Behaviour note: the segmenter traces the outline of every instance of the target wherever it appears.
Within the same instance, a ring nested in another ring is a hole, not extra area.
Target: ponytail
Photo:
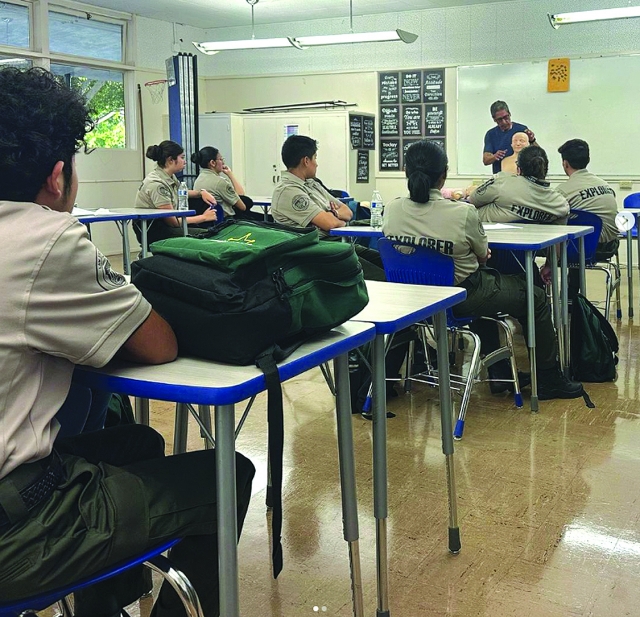
[[[408,176],[408,186],[411,200],[418,203],[426,203],[429,201],[430,193],[429,195],[432,186],[430,177],[427,174],[420,170],[415,170]]]
[[[546,153],[542,147],[531,145],[522,150],[518,155],[518,165],[521,175],[535,178],[541,180],[545,180],[548,170],[548,159]]]
[[[411,200],[417,203],[427,203],[430,198],[430,190],[436,186],[446,173],[448,164],[447,155],[442,147],[432,141],[422,140],[411,145],[407,150],[405,156],[405,172],[408,179],[408,186]]]

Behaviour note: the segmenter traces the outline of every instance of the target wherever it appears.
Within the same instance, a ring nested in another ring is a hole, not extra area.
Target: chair
[[[640,208],[640,193],[633,193],[625,197],[623,201],[623,208]],[[638,233],[637,216],[635,214],[636,220],[636,224],[632,230],[632,237],[636,237]]]
[[[378,243],[387,281],[424,285],[452,286],[454,282],[454,266],[453,259],[434,250],[383,238]],[[473,342],[473,352],[467,376],[451,374],[452,389],[458,392],[463,391],[458,418],[454,431],[454,439],[461,439],[463,434],[467,409],[473,384],[482,367],[488,367],[503,359],[509,359],[513,376],[514,394],[516,407],[523,407],[522,397],[519,385],[511,332],[507,324],[500,318],[479,317],[494,321],[504,330],[506,345],[489,354],[481,361],[480,356],[480,341],[477,335],[466,328],[475,319],[469,318],[456,318],[450,309],[447,313],[447,326],[454,336],[452,342],[455,346],[455,335],[468,336]],[[437,377],[430,371],[426,377],[410,376],[413,380],[437,384]],[[422,343],[427,357],[426,343],[423,336]]]
[[[610,309],[612,291],[616,290],[617,317],[619,320],[622,316],[620,292],[621,276],[617,252],[615,256],[616,264],[610,261],[600,262],[595,258],[602,227],[602,219],[593,213],[582,210],[575,210],[571,209],[569,214],[568,225],[582,225],[594,227],[594,232],[584,237],[585,253],[585,265],[587,269],[603,271],[605,275],[606,295],[604,316],[608,320]],[[567,246],[567,252],[569,268],[579,268],[579,253],[577,240],[570,240]],[[606,263],[607,267],[598,264]],[[612,268],[614,272],[614,277],[611,273]]]
[[[197,594],[184,574],[172,567],[170,561],[161,554],[168,550],[181,540],[174,539],[149,550],[143,554],[110,567],[89,577],[84,578],[79,581],[55,590],[36,595],[13,602],[0,604],[0,617],[20,617],[33,614],[46,608],[57,602],[61,604],[62,616],[67,617],[73,617],[73,612],[67,597],[74,592],[112,577],[135,566],[143,564],[160,574],[165,580],[169,582],[180,598],[184,606],[187,617],[204,617]]]

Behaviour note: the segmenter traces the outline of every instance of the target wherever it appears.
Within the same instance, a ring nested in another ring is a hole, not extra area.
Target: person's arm
[[[228,177],[231,181],[236,192],[240,195],[245,193],[245,189],[237,179],[230,168],[224,164],[222,170]]]
[[[205,189],[196,190],[194,189],[188,189],[188,197],[193,198],[201,197],[205,203],[210,206],[214,206],[218,204],[213,194]]]
[[[495,146],[493,145],[491,137],[491,131],[488,131],[485,135],[483,154],[482,162],[486,166],[491,165],[495,162],[502,160],[508,151],[505,150],[499,150],[495,152],[493,151]]]
[[[343,227],[347,224],[345,221],[339,218],[331,211],[327,211],[317,214],[310,222],[315,226],[324,231],[329,231],[335,228]]]
[[[469,207],[467,214],[465,234],[470,245],[480,264],[484,264],[490,257],[490,252],[486,235],[482,224],[479,219],[477,209]]]
[[[152,309],[148,317],[135,331],[123,345],[117,353],[118,357],[130,361],[145,364],[160,364],[173,361],[177,355],[178,347],[175,335],[170,325],[156,312]]]
[[[331,206],[331,210],[336,217],[343,221],[347,222],[351,220],[353,216],[352,210],[345,204],[341,202],[331,201],[330,204]]]
[[[536,139],[535,135],[531,129],[527,128],[524,131],[527,135],[529,139],[529,145],[535,145],[539,146],[539,144]]]
[[[195,225],[210,222],[215,222],[217,219],[217,212],[210,206],[200,215],[186,217],[187,224]],[[181,221],[176,217],[168,217],[163,219],[164,223],[172,227],[181,227]],[[176,208],[171,204],[165,204],[156,206],[157,209],[162,209],[173,210]]]
[[[495,201],[498,197],[498,189],[497,189],[495,177],[492,177],[469,194],[468,201],[479,208]]]

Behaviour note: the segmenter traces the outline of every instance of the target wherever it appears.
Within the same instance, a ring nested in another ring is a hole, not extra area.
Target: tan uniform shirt
[[[282,224],[298,227],[307,227],[316,216],[323,212],[331,211],[331,202],[340,203],[337,199],[327,192],[318,182],[313,179],[302,180],[289,172],[283,172],[280,181],[274,190],[271,207],[271,213],[275,221]],[[319,229],[320,237],[326,237],[330,233]]]
[[[200,173],[197,178],[194,184],[194,190],[206,190],[214,196],[218,202],[221,202],[225,216],[235,216],[236,214],[234,207],[240,198],[228,176],[222,172],[220,174],[210,169],[201,169]]]
[[[614,191],[608,183],[586,170],[586,169],[576,171],[563,183],[556,188],[567,199],[571,209],[583,210],[595,214],[601,218],[603,223],[599,243],[609,242],[617,238],[619,233],[615,222],[618,206]]]
[[[45,457],[50,453],[59,428],[54,416],[67,397],[75,363],[97,367],[105,365],[149,315],[151,307],[134,286],[127,283],[122,275],[112,270],[108,261],[90,241],[85,227],[69,214],[56,212],[31,203],[0,202],[0,335],[0,479],[21,464]]]
[[[135,204],[135,208],[157,208],[161,206],[169,204],[176,210],[178,206],[178,188],[180,183],[175,175],[168,175],[159,165],[145,177],[137,193]]]
[[[425,204],[414,202],[409,197],[398,198],[390,202],[385,208],[383,218],[383,232],[386,237],[396,241],[406,242],[434,249],[442,253],[453,257],[455,284],[459,283],[475,272],[479,268],[478,257],[484,259],[487,254],[487,239],[476,209],[467,203],[444,199],[440,191],[433,189],[430,193],[430,200]]]
[[[523,221],[527,221],[535,223],[552,223],[565,224],[569,211],[569,207],[565,197],[552,188],[548,182],[524,176],[517,176],[506,173],[498,173],[475,190],[469,197],[469,201],[477,207],[480,220],[484,222],[505,223]]]

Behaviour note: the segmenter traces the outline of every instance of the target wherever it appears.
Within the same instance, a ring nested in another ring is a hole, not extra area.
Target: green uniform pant
[[[215,450],[207,450],[165,457],[163,438],[151,428],[139,425],[126,425],[58,440],[55,446],[63,461],[65,478],[49,498],[34,508],[24,520],[0,527],[0,601],[16,600],[69,584],[141,553],[170,539],[183,538],[170,552],[171,562],[186,574],[198,592],[206,617],[218,616],[218,560],[217,556]],[[113,614],[122,607],[134,601],[146,590],[140,568],[76,593],[76,616],[81,617],[100,617]],[[249,504],[254,467],[248,459],[236,453],[239,532]],[[183,617],[184,610],[175,592],[165,583],[154,608],[153,617]]]
[[[506,275],[489,268],[481,268],[459,284],[467,289],[467,299],[453,308],[454,315],[458,317],[470,317],[493,316],[499,313],[505,313],[515,318],[521,323],[525,337],[527,337],[527,293],[526,280],[523,275]],[[534,286],[534,313],[536,337],[536,355],[538,371],[555,368],[557,359],[557,344],[549,306],[548,306],[544,289]],[[487,354],[500,347],[497,324],[484,320],[477,320],[471,327],[481,337],[481,349],[483,354]]]

